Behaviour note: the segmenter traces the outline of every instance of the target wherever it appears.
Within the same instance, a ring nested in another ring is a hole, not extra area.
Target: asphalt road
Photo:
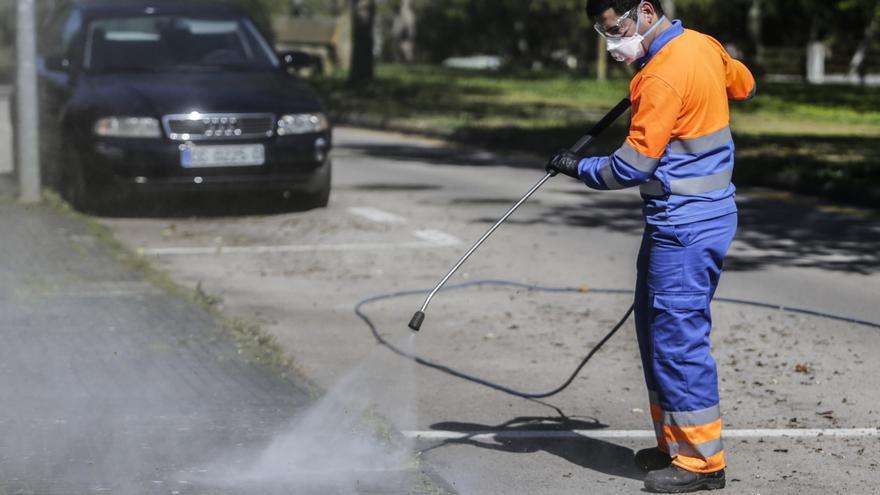
[[[220,299],[225,313],[260,322],[296,360],[301,370],[334,395],[369,405],[413,438],[420,458],[462,494],[638,493],[642,477],[630,464],[633,451],[651,444],[647,402],[631,323],[590,363],[569,390],[543,402],[522,400],[409,362],[381,346],[352,311],[358,300],[383,293],[432,287],[470,244],[541,176],[539,159],[456,148],[441,142],[352,129],[338,129],[334,154],[334,191],[329,209],[304,212],[262,214],[230,215],[229,204],[149,218],[102,219],[128,247],[138,250],[185,287],[200,286]],[[880,420],[880,365],[874,357],[880,347],[880,331],[874,328],[765,308],[715,303],[713,345],[720,369],[730,493],[873,493],[879,480],[877,451]],[[538,392],[559,385],[583,355],[629,307],[630,296],[603,293],[557,294],[496,287],[481,287],[440,294],[433,304],[420,334],[413,338],[405,326],[423,299],[418,294],[379,302],[364,308],[388,341],[444,365],[519,389]],[[764,191],[740,193],[741,227],[717,296],[752,300],[880,321],[880,222],[875,215],[829,207]],[[462,270],[453,281],[501,278],[540,285],[627,289],[634,285],[634,267],[642,226],[636,192],[596,193],[571,180],[557,177],[540,192]]]

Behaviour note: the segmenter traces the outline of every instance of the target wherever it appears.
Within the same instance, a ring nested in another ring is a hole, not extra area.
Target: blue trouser
[[[646,225],[638,260],[638,272],[635,302],[636,329],[659,447],[674,457],[676,465],[695,472],[714,472],[724,467],[716,364],[710,353],[711,314],[710,307],[722,270],[723,261],[737,229],[737,213],[677,226]]]

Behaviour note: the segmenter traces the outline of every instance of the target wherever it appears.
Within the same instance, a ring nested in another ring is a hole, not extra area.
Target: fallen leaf
[[[795,366],[795,371],[799,373],[807,374],[811,374],[813,370],[812,369],[808,364],[797,363]]]

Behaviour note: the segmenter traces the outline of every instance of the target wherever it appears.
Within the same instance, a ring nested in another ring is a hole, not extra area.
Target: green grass
[[[581,123],[602,114],[628,92],[628,81],[599,82],[575,75],[546,73],[508,74],[454,70],[427,66],[404,66],[384,65],[377,68],[377,82],[357,89],[346,86],[343,75],[317,80],[317,84],[334,108],[341,112],[374,112],[390,120],[449,131],[459,126],[502,127],[513,125],[525,128],[536,128],[567,123]],[[759,85],[760,97],[748,102],[734,103],[731,108],[737,133],[783,135],[855,135],[880,136],[880,89],[843,86],[812,86],[797,84],[768,83]]]
[[[344,112],[379,114],[388,119],[420,128],[451,132],[462,126],[493,128],[508,126],[515,121],[518,126],[532,128],[568,122],[577,122],[601,112],[611,102],[627,93],[627,85],[622,82],[599,83],[571,77],[543,75],[520,77],[451,70],[424,66],[379,66],[376,83],[357,89],[348,88],[342,76],[317,81],[321,91],[330,101],[331,107]]]
[[[314,81],[337,122],[368,122],[373,125],[429,133],[493,148],[522,150],[544,155],[575,140],[628,91],[628,81],[597,82],[582,76],[562,73],[491,73],[446,69],[442,67],[379,65],[375,82],[361,87],[348,87],[342,74]],[[880,89],[843,86],[811,86],[800,84],[760,83],[758,97],[751,101],[731,103],[732,125],[737,138],[738,154],[737,180],[740,184],[767,185],[876,205],[880,202]],[[595,153],[611,152],[627,134],[622,120],[596,143]]]

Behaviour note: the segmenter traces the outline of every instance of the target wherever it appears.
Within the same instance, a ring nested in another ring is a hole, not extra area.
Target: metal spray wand
[[[486,240],[523,204],[551,178],[555,176],[556,172],[547,172],[545,176],[536,184],[514,205],[467,251],[428,295],[420,310],[414,314],[409,324],[409,328],[415,331],[419,331],[426,315],[425,313],[432,299],[455,273]],[[593,140],[605,130],[625,112],[631,105],[630,99],[627,97],[622,100],[597,123],[580,139],[569,149],[576,154],[581,154]]]

